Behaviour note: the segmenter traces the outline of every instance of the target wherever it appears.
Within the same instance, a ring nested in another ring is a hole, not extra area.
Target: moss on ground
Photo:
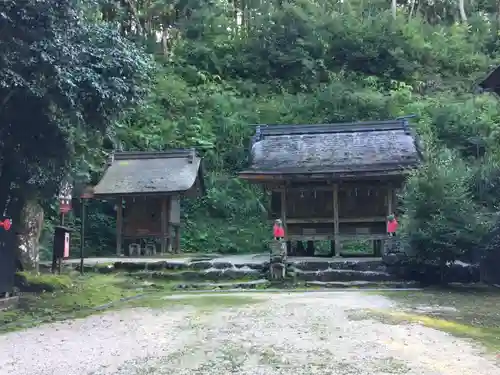
[[[46,274],[37,275],[28,273],[23,274],[28,285],[43,285],[45,290],[51,290],[38,293],[21,293],[19,305],[15,308],[0,312],[0,333],[32,327],[43,323],[87,316],[101,311],[100,307],[108,305],[109,309],[119,309],[133,307],[149,307],[154,308],[185,305],[191,305],[197,308],[207,308],[224,307],[245,304],[255,300],[250,297],[224,296],[188,297],[176,299],[164,298],[174,294],[180,294],[172,288],[177,284],[157,280],[153,283],[128,276],[123,273],[110,274],[106,275],[92,273],[81,276],[79,273],[73,272],[69,274],[58,275]],[[138,296],[142,297],[135,299],[130,299]]]
[[[258,303],[259,299],[255,297],[247,296],[212,295],[208,296],[198,295],[181,295],[177,294],[167,295],[158,293],[150,295],[146,298],[142,299],[127,301],[117,304],[116,308],[146,307],[159,309],[160,308],[182,307],[191,306],[202,312],[223,308],[236,307]]]
[[[377,292],[401,303],[402,310],[398,311],[385,311],[381,310],[371,311],[371,316],[389,323],[418,323],[429,327],[447,332],[458,337],[470,338],[479,342],[496,353],[500,352],[500,290],[491,288],[454,288],[456,289],[412,291],[395,291]]]
[[[60,290],[69,288],[73,285],[73,281],[69,275],[40,274],[36,274],[28,272],[19,272],[18,276],[25,280],[26,284],[30,286],[31,288],[36,289]]]
[[[39,275],[24,273],[28,285],[43,285],[47,292],[21,293],[19,304],[16,308],[5,311],[0,311],[0,332],[34,325],[64,319],[68,317],[79,317],[91,314],[95,308],[124,298],[131,297],[146,292],[152,292],[168,286],[142,282],[120,274],[106,275],[93,274],[81,276],[76,273],[57,275],[49,275],[43,274]]]

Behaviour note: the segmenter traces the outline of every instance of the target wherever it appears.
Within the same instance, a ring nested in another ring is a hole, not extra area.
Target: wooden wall
[[[394,196],[394,189],[388,185],[373,186],[350,184],[352,185],[339,185],[338,190],[338,213],[339,219],[345,218],[350,219],[363,218],[386,217],[388,213],[388,198],[390,194]],[[322,219],[333,218],[334,214],[334,188],[332,186],[328,188],[322,187],[316,190],[312,189],[307,189],[293,188],[285,190],[286,213],[287,219]],[[283,189],[271,191],[270,217],[277,218],[281,216],[281,204]],[[395,202],[395,198],[392,196],[392,209],[394,210]]]
[[[125,199],[125,207],[123,211],[123,235],[127,237],[130,236],[136,236],[137,234],[156,235],[161,235],[161,217],[162,203],[160,198],[144,198],[131,198]]]
[[[395,189],[400,187],[396,184],[376,182],[359,182],[357,183],[310,185],[276,188],[271,191],[270,216],[274,219],[279,217],[283,219],[287,232],[290,236],[321,237],[317,239],[336,238],[340,235],[355,236],[386,235],[386,219],[388,214],[396,210]]]
[[[365,218],[385,216],[387,215],[387,206],[388,186],[352,185],[350,186],[340,186],[338,198],[339,202],[339,218]]]
[[[181,219],[180,210],[180,195],[171,195],[173,196],[151,197],[130,197],[118,199],[117,206],[117,230],[116,235],[117,241],[116,245],[117,255],[123,254],[125,245],[132,243],[137,243],[143,240],[159,245],[159,251],[163,253],[169,251],[171,244],[175,252],[179,251],[180,243],[180,224]],[[120,201],[125,201],[124,208]]]

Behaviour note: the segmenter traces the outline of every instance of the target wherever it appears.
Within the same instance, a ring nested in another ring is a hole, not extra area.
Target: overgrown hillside
[[[76,179],[97,181],[107,153],[113,150],[160,150],[172,147],[195,146],[204,153],[208,175],[208,195],[196,202],[185,202],[185,227],[183,231],[184,251],[245,252],[263,250],[268,235],[264,197],[261,191],[237,179],[235,174],[247,164],[249,140],[253,130],[250,123],[325,123],[389,118],[414,114],[412,122],[427,147],[427,165],[410,179],[402,201],[406,210],[403,221],[406,243],[416,251],[447,252],[446,259],[461,256],[477,246],[491,225],[498,201],[499,103],[491,95],[473,95],[474,83],[500,61],[498,50],[499,16],[496,2],[464,3],[463,15],[455,2],[422,2],[417,0],[403,3],[318,0],[238,2],[209,1],[101,1],[99,7],[75,0],[86,11],[82,16],[89,25],[108,26],[117,31],[130,61],[144,55],[131,49],[138,48],[155,57],[153,79],[140,78],[140,84],[147,92],[136,105],[127,105],[120,115],[114,116],[100,133],[86,132],[74,142],[74,151],[65,158]],[[114,212],[111,203],[93,202],[89,208],[88,249],[93,254],[113,253],[114,233]],[[46,229],[43,242],[47,247],[51,225],[56,219],[54,204],[46,209]],[[69,223],[78,225],[80,212],[76,207]],[[74,235],[74,246],[80,239]]]

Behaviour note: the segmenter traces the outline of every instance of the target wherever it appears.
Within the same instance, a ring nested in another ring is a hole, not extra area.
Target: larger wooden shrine
[[[161,152],[118,152],[113,154],[103,177],[94,189],[94,198],[114,199],[117,216],[116,225],[116,254],[133,256],[140,255],[153,255],[158,253],[175,252],[180,251],[181,203],[183,197],[195,197],[204,193],[204,187],[202,161],[194,149],[177,149]]]
[[[396,192],[400,189],[408,171],[417,166],[421,160],[421,153],[416,136],[406,118],[397,120],[317,125],[258,125],[252,142],[250,168],[240,173],[240,178],[262,185],[270,196],[270,219],[281,218],[286,228],[286,241],[308,241],[331,240],[331,255],[338,255],[343,240],[371,240],[380,253],[381,243],[387,236],[386,229],[387,216],[397,210]]]

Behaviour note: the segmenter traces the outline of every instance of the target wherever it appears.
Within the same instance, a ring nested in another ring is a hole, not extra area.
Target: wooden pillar
[[[123,221],[123,198],[119,197],[117,204],[116,213],[117,211],[116,224],[116,255],[121,257],[122,253],[122,243]]]
[[[334,243],[333,252],[332,256],[335,256],[340,255],[340,251],[339,228],[339,210],[338,195],[339,185],[334,183],[333,188],[333,197],[334,229]]]
[[[172,252],[172,231],[171,214],[172,206],[171,201],[171,197],[167,197],[166,199],[167,203],[167,216],[166,237],[166,251],[168,252]]]
[[[288,241],[288,230],[286,216],[287,210],[286,187],[286,183],[285,183],[282,190],[281,195],[281,218],[285,233],[285,237],[284,239],[286,242],[285,247],[286,245],[286,251],[285,258],[291,251],[291,241]]]
[[[336,253],[335,242],[336,241],[332,240],[330,242],[330,255],[331,257],[335,256]]]
[[[394,214],[396,215],[398,208],[398,196],[397,198],[398,193],[398,189],[394,187],[392,187],[392,209]]]
[[[315,251],[314,241],[307,241],[306,254],[306,256],[310,257],[314,257]]]
[[[179,253],[180,251],[180,225],[175,225],[174,228],[174,251],[175,253]]]
[[[388,187],[387,194],[387,215],[391,215],[394,211],[393,204],[395,203],[393,202],[394,192],[392,186],[389,185]]]
[[[168,227],[168,214],[167,197],[166,199],[165,197],[161,199],[161,254],[165,254],[167,252],[167,248],[168,244],[167,245]]]
[[[373,255],[376,257],[381,257],[382,255],[383,240],[373,240]]]
[[[389,184],[387,188],[387,195],[386,199],[387,203],[387,216],[388,216],[394,213],[395,207],[394,208],[395,200],[395,190],[392,185]],[[385,247],[385,242],[388,240],[379,240],[373,242],[378,242],[378,244],[374,246],[374,256],[378,257],[382,256],[383,250]]]
[[[286,194],[286,183],[283,187],[281,194],[281,220],[282,220],[285,232],[285,241],[287,241],[288,237],[288,232],[286,216],[286,211],[287,211],[286,207],[287,203]]]

